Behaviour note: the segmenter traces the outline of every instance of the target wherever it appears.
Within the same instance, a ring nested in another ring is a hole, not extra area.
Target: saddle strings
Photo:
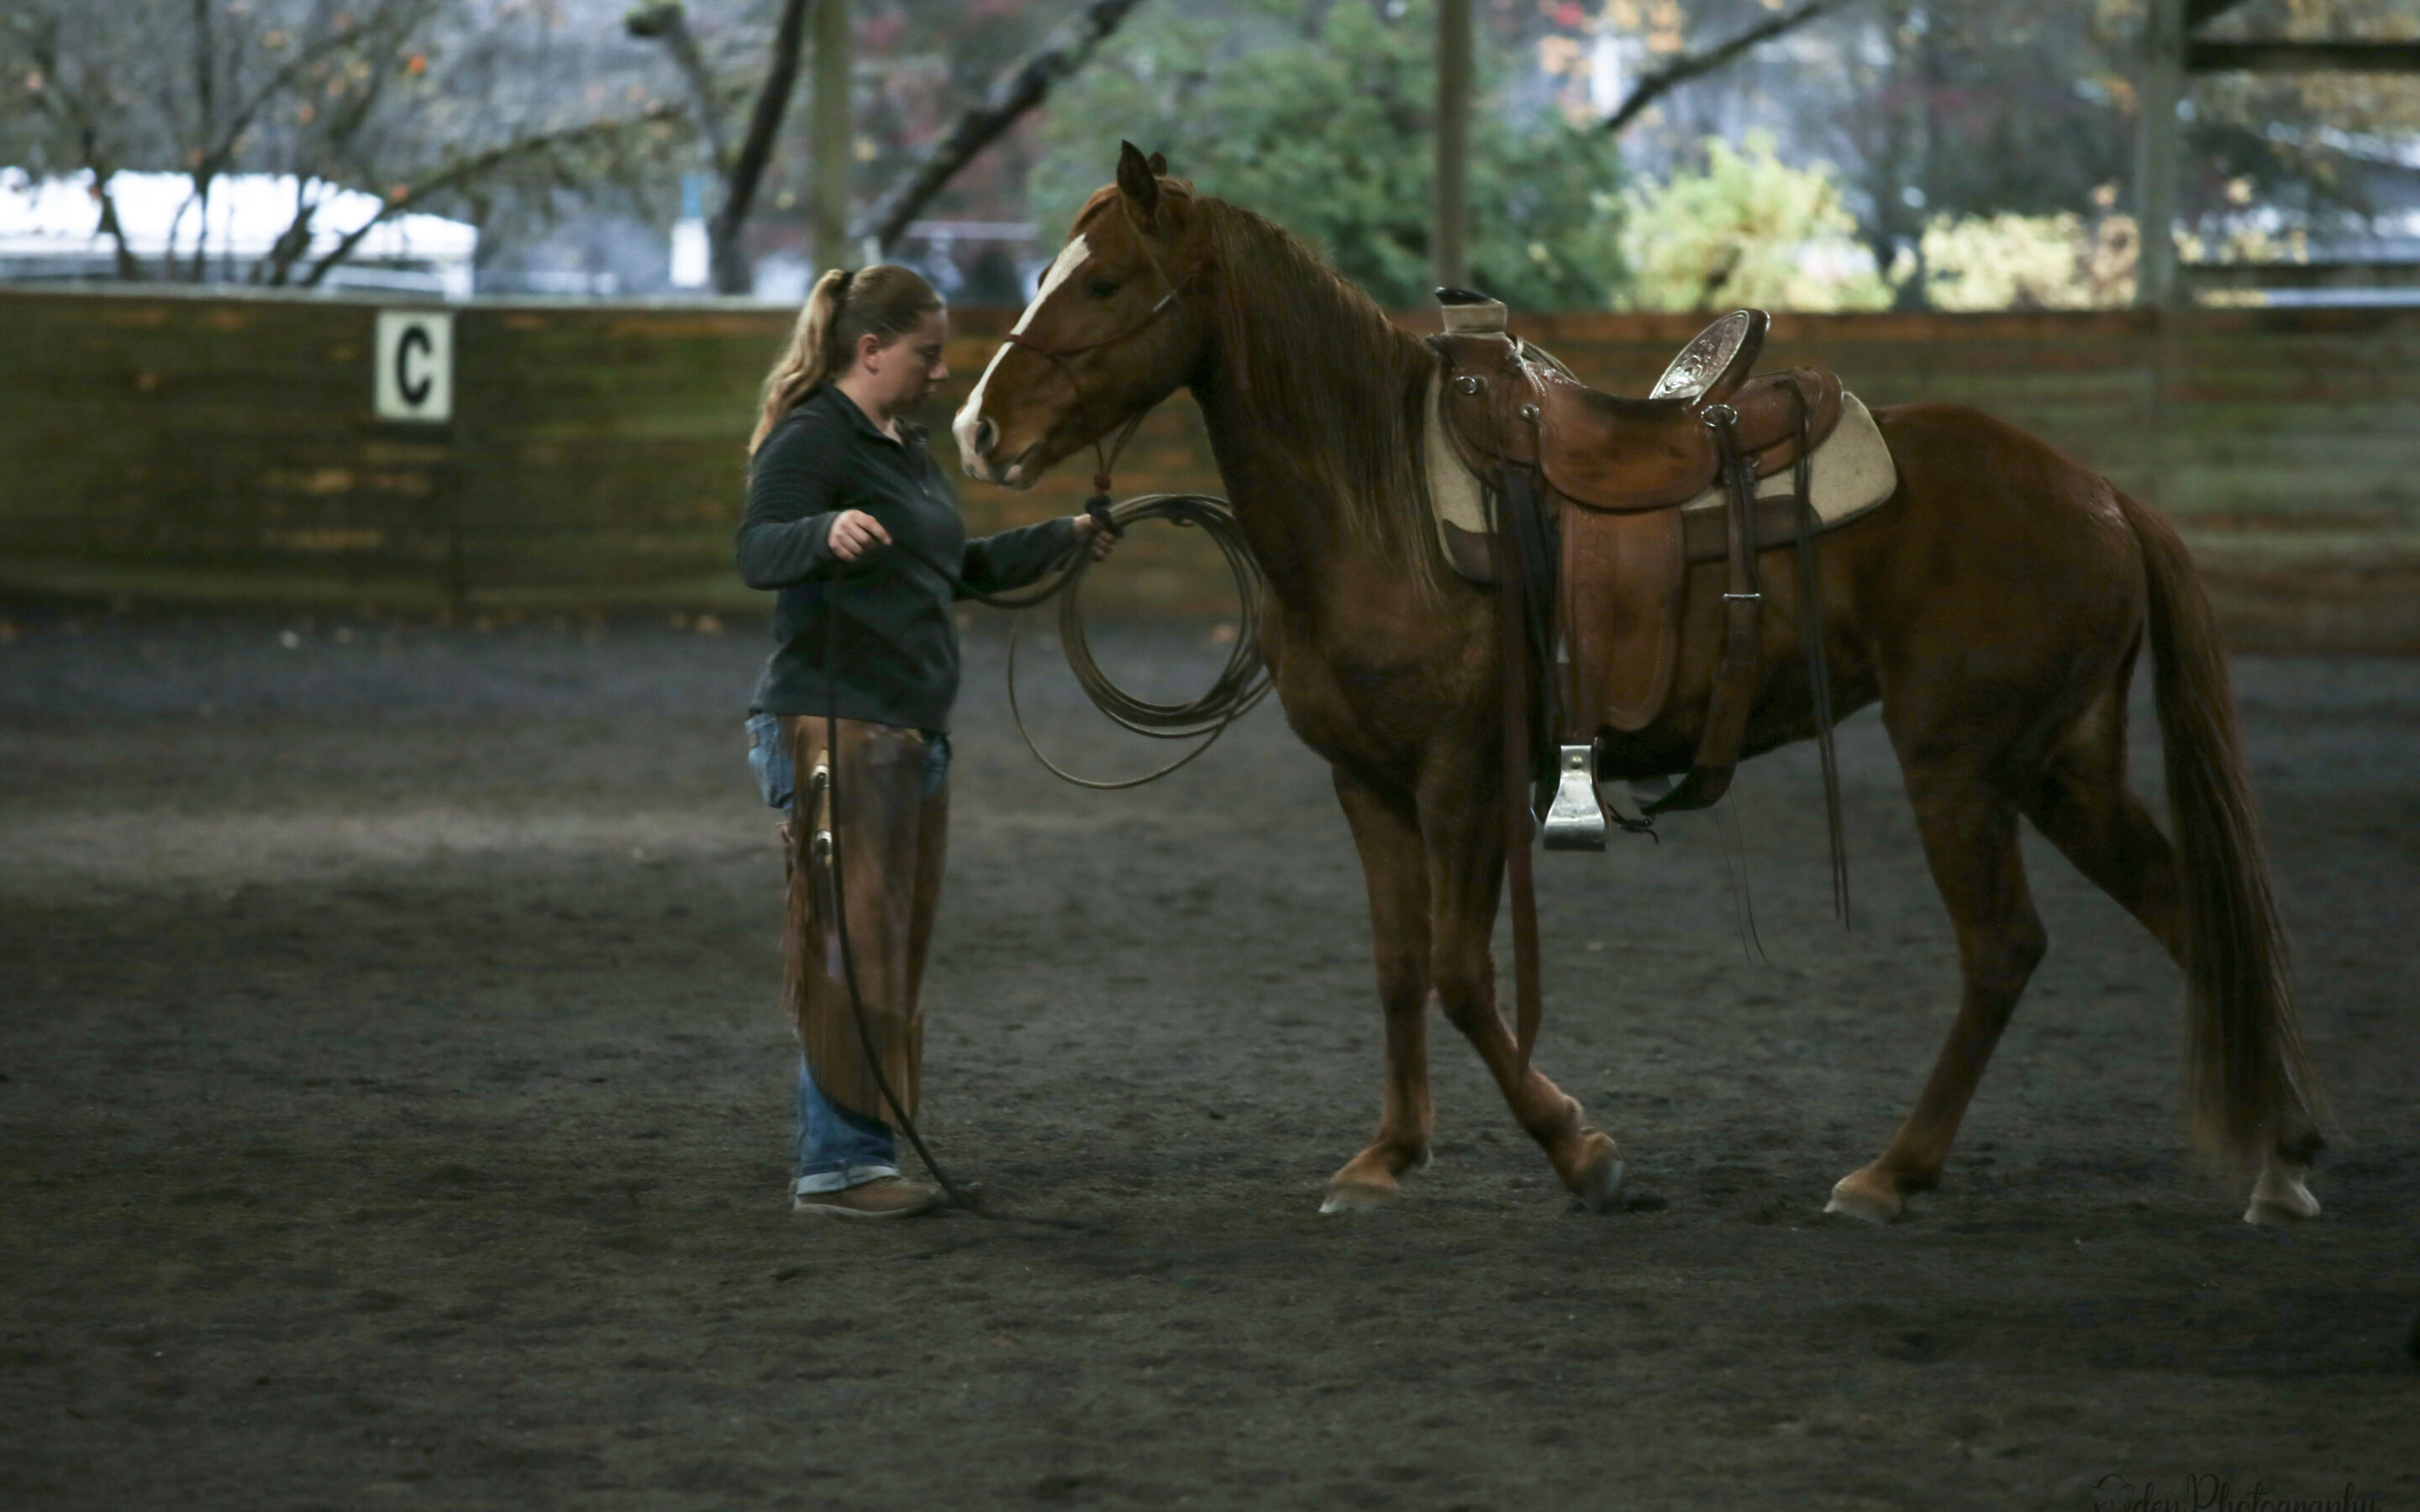
[[[1756,920],[1744,827],[1736,815],[1736,791],[1714,804],[1719,846],[1723,854],[1734,904],[1734,920],[1744,958],[1749,964],[1773,964],[1761,943]]]

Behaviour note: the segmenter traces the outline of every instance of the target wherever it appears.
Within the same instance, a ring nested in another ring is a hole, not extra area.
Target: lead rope
[[[1203,495],[1158,494],[1125,501],[1110,510],[1121,527],[1144,519],[1164,519],[1180,528],[1200,528],[1221,549],[1235,581],[1239,607],[1235,639],[1226,665],[1208,691],[1190,702],[1165,704],[1140,700],[1117,688],[1091,655],[1079,597],[1072,583],[1062,599],[1059,627],[1062,646],[1077,681],[1099,711],[1123,729],[1155,739],[1207,738],[1179,759],[1135,779],[1091,779],[1064,770],[1040,750],[1023,714],[1018,693],[1017,651],[1024,621],[1012,624],[1006,681],[1013,716],[1028,749],[1046,769],[1070,784],[1094,791],[1113,791],[1140,786],[1178,770],[1206,751],[1233,723],[1268,695],[1273,687],[1259,653],[1260,621],[1264,585],[1231,510],[1222,501]]]

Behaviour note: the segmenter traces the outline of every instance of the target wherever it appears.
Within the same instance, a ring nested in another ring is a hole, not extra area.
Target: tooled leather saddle
[[[1687,569],[1694,562],[1727,562],[1721,656],[1695,759],[1678,785],[1642,807],[1643,816],[1713,805],[1729,788],[1759,687],[1760,550],[1790,543],[1798,547],[1800,641],[1807,650],[1826,774],[1827,807],[1838,810],[1813,539],[1823,528],[1809,501],[1810,462],[1841,422],[1845,397],[1837,374],[1816,367],[1754,374],[1770,321],[1762,310],[1739,310],[1715,320],[1683,348],[1643,400],[1591,390],[1549,354],[1508,333],[1502,303],[1465,290],[1439,290],[1446,332],[1429,340],[1442,363],[1437,419],[1462,462],[1486,491],[1510,644],[1527,654],[1517,683],[1529,690],[1525,777],[1555,793],[1543,824],[1547,849],[1603,849],[1609,826],[1594,788],[1593,745],[1601,733],[1640,731],[1664,715],[1681,657]],[[1780,494],[1758,487],[1787,473],[1795,485]]]

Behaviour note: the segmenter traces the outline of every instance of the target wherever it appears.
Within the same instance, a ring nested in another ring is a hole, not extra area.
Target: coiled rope
[[[1140,786],[1172,773],[1202,754],[1238,719],[1269,694],[1272,686],[1259,648],[1259,625],[1265,585],[1230,505],[1219,498],[1197,494],[1150,494],[1110,505],[1109,516],[1119,533],[1140,520],[1164,520],[1182,529],[1200,529],[1218,547],[1235,583],[1238,605],[1235,639],[1224,668],[1203,695],[1185,702],[1158,704],[1122,690],[1101,669],[1091,652],[1080,597],[1081,579],[1094,561],[1089,549],[1080,549],[1060,578],[1042,591],[1013,602],[976,594],[978,600],[1004,608],[1028,608],[1056,594],[1060,597],[1059,636],[1073,676],[1096,708],[1123,729],[1156,739],[1207,738],[1185,755],[1142,776],[1125,779],[1093,779],[1066,771],[1040,750],[1027,724],[1017,694],[1016,656],[1023,620],[1012,625],[1006,682],[1012,712],[1020,736],[1039,763],[1061,779],[1090,790],[1109,791]]]

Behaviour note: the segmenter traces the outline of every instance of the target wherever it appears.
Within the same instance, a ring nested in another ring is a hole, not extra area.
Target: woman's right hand
[[[830,528],[829,542],[834,556],[844,563],[854,562],[876,545],[889,545],[891,538],[884,527],[870,515],[861,510],[847,509],[835,516]]]

